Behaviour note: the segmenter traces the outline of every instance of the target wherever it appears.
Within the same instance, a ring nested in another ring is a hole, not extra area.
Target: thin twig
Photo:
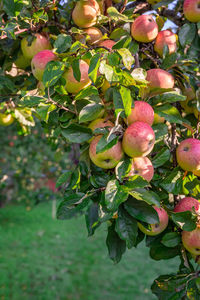
[[[66,111],[70,112],[74,114],[77,114],[75,112],[58,103],[52,99],[51,100],[49,89],[48,87],[48,102],[49,102]],[[47,98],[42,97],[45,99]]]
[[[142,48],[140,51],[144,53],[154,64],[156,67],[157,68],[159,68],[159,66],[156,60],[149,54],[144,50]]]

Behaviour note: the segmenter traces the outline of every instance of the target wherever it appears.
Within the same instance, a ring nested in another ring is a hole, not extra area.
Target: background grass
[[[105,226],[100,227],[96,232],[95,236],[88,239],[83,217],[67,221],[60,221],[51,219],[51,203],[44,203],[34,207],[31,211],[27,211],[24,206],[10,206],[0,209],[0,300],[10,299],[19,300],[27,299],[44,300],[126,300],[146,300],[157,299],[151,294],[150,287],[154,279],[161,274],[166,274],[177,270],[179,260],[176,258],[169,261],[161,261],[157,262],[150,259],[148,253],[148,249],[142,244],[136,249],[128,250],[119,264],[115,265],[109,260],[105,243],[106,235]]]

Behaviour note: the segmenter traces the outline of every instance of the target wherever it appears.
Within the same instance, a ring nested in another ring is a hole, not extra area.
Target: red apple
[[[88,86],[91,84],[91,80],[89,78],[88,74],[89,66],[85,61],[81,60],[79,65],[81,74],[81,79],[79,83],[74,77],[73,72],[72,66],[65,72],[63,76],[66,81],[66,83],[65,87],[67,91],[68,92],[74,94],[78,93],[79,91]]]
[[[154,146],[155,140],[155,135],[153,129],[146,123],[137,121],[130,125],[126,130],[124,134],[122,143],[124,152],[129,156],[132,157],[139,157],[148,155],[152,150]]]
[[[150,229],[145,228],[141,223],[138,223],[138,226],[141,231],[147,235],[154,236],[159,234],[165,230],[168,224],[168,220],[169,220],[167,213],[163,208],[154,206],[153,208],[157,211],[159,219],[159,223],[149,225]]]
[[[147,71],[147,75],[146,80],[150,82],[149,83],[148,85],[150,89],[159,88],[167,89],[175,87],[174,86],[174,79],[172,75],[166,71],[161,69],[151,69]]]
[[[158,26],[151,15],[142,15],[138,17],[137,17],[133,23],[132,22],[131,30],[131,34],[134,39],[139,42],[147,43],[153,41],[156,37],[158,33]]]
[[[191,253],[195,255],[200,255],[200,227],[198,224],[196,228],[196,229],[192,231],[183,231],[182,234],[182,241],[185,248]]]
[[[133,109],[131,110],[131,114],[129,115],[127,119],[128,125],[130,125],[135,122],[138,121],[144,122],[149,124],[150,126],[153,124],[154,118],[154,111],[152,107],[147,102],[143,101],[135,101],[134,104],[135,105]]]
[[[192,211],[194,207],[194,210],[198,213],[200,213],[200,205],[199,201],[194,198],[190,197],[186,197],[182,199],[181,199],[177,205],[175,206],[174,211],[175,212],[177,212]]]
[[[183,10],[185,18],[191,22],[199,22],[200,20],[200,1],[198,0],[185,0],[183,6]]]
[[[187,139],[182,141],[177,148],[176,153],[177,161],[179,165],[183,170],[188,171],[195,172],[200,170],[200,140],[193,138],[189,138]]]
[[[142,177],[146,180],[150,182],[153,177],[154,173],[154,168],[149,158],[145,157],[137,157],[132,160],[132,164],[131,171],[130,171],[128,176],[140,175]]]
[[[119,142],[116,144],[111,148],[101,153],[97,154],[96,151],[96,147],[98,143],[102,136],[100,135],[94,138],[90,144],[89,153],[90,158],[94,164],[101,168],[106,169],[111,169],[115,167],[123,157],[123,152],[121,142]]]
[[[164,31],[160,31],[157,36],[156,39],[154,46],[154,49],[159,55],[161,58],[163,55],[163,50],[165,45],[167,45],[169,49],[169,52],[170,54],[175,52],[177,47],[176,42],[176,35],[172,32],[169,30],[162,30]]]
[[[104,40],[99,42],[98,45],[98,46],[102,46],[108,48],[110,50],[112,50],[112,48],[115,44],[116,43],[112,40],[111,40],[107,39],[109,40]]]
[[[72,18],[74,22],[78,27],[83,28],[87,28],[92,26],[96,24],[98,14],[99,16],[100,14],[100,8],[98,2],[94,0],[79,0],[81,1],[77,1],[74,9],[72,13]]]
[[[44,50],[39,52],[32,58],[31,64],[32,72],[35,78],[40,81],[42,80],[43,74],[47,63],[53,60],[56,60],[57,58],[57,56],[50,50]]]

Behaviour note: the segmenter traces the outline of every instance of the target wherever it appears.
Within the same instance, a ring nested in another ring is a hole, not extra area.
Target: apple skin
[[[35,38],[30,46],[28,46],[28,42],[26,37],[22,39],[21,44],[21,49],[24,56],[26,58],[31,60],[37,53],[43,50],[49,50],[52,48],[50,43],[48,39],[45,36],[38,33],[36,33],[35,36]]]
[[[194,107],[190,107],[188,104],[190,101],[194,99],[196,95],[195,96],[194,90],[190,87],[188,88],[187,88],[183,91],[183,95],[187,97],[188,98],[184,101],[180,101],[181,106],[184,110],[185,113],[189,114],[193,113],[195,109]]]
[[[99,128],[109,127],[109,131],[113,126],[114,128],[114,124],[111,121],[107,120],[108,121],[104,120],[106,119],[100,118],[98,119],[97,119],[91,122],[88,127],[93,131],[98,128]],[[94,138],[93,136],[88,142],[90,143]]]
[[[199,201],[192,197],[186,197],[182,199],[181,199],[177,205],[175,206],[174,211],[175,212],[181,212],[188,211],[192,211],[193,209],[194,208],[197,213],[200,213],[200,205]]]
[[[137,17],[131,26],[131,34],[134,39],[139,42],[147,43],[153,41],[156,37],[158,33],[158,26],[151,15],[142,15],[138,17]]]
[[[75,7],[73,10],[72,14],[72,18],[74,22],[78,27],[83,28],[88,28],[96,24],[98,14],[99,16],[100,14],[100,8],[98,2],[97,2],[94,0],[81,0],[77,2],[76,3]]]
[[[145,157],[137,157],[132,160],[132,165],[131,170],[128,175],[129,176],[139,175],[149,182],[153,178],[154,172],[154,168],[152,164],[152,163],[149,158]]]
[[[191,22],[199,22],[200,20],[200,1],[198,0],[185,0],[183,6],[183,11],[185,18]]]
[[[168,224],[169,218],[166,211],[163,208],[154,206],[152,207],[157,211],[159,219],[159,223],[153,224],[150,225],[151,229],[152,230],[150,230],[146,228],[140,223],[138,221],[138,226],[141,231],[147,235],[152,236],[158,235],[159,234],[165,230]]]
[[[99,29],[95,27],[89,27],[91,28],[84,29],[84,30],[90,38],[87,42],[88,42],[88,44],[92,45],[97,43],[98,42],[99,42],[103,35],[100,29]]]
[[[136,121],[127,128],[124,134],[122,142],[123,149],[125,153],[129,156],[134,158],[136,157],[140,157],[147,156],[152,150],[154,146],[155,140],[155,135],[153,130],[147,123]]]
[[[198,225],[197,225],[196,229],[192,231],[183,231],[182,234],[182,241],[184,246],[191,254],[196,255],[200,255],[200,226]]]
[[[57,59],[57,56],[50,50],[44,50],[39,52],[32,58],[31,64],[32,72],[35,78],[40,81],[42,80],[43,74],[47,63],[49,62]]]
[[[193,138],[189,138],[187,139],[182,141],[179,145],[176,150],[176,153],[177,161],[179,165],[183,170],[188,171],[194,172],[195,171],[199,171],[200,169],[200,140]]]
[[[153,124],[156,125],[154,124],[164,123],[165,122],[165,118],[160,116],[156,113],[154,113],[154,120]]]
[[[96,147],[98,143],[102,136],[100,135],[94,138],[90,144],[89,150],[89,154],[90,158],[95,165],[101,168],[106,169],[111,169],[115,167],[123,157],[123,152],[121,142],[119,142],[109,149],[101,153],[97,154],[96,153]]]
[[[107,39],[109,40],[104,40],[99,42],[98,45],[98,46],[102,47],[101,46],[108,48],[111,52],[113,46],[116,44],[115,41],[111,40]]]
[[[0,113],[0,125],[7,126],[11,125],[14,121],[14,119],[12,115],[10,114],[8,114]]]
[[[150,90],[156,88],[167,88],[165,89],[173,88],[174,86],[174,79],[172,75],[166,71],[161,69],[151,69],[147,71],[147,75],[146,80],[149,81],[148,88],[149,86]]]
[[[127,119],[128,125],[130,125],[135,122],[138,121],[144,122],[150,125],[150,126],[153,124],[154,120],[154,111],[150,104],[144,101],[135,101],[134,104],[135,105],[133,109],[132,107],[131,113],[128,117]]]
[[[26,58],[22,53],[22,51],[20,50],[17,55],[17,58],[14,63],[15,63],[16,66],[20,69],[24,70],[29,66],[31,65],[31,60]]]
[[[72,66],[63,74],[63,76],[66,81],[65,90],[66,88],[67,92],[74,94],[78,93],[79,91],[88,86],[91,84],[91,80],[89,78],[88,74],[89,66],[85,61],[81,60],[80,59],[79,67],[80,65],[81,79],[79,83],[74,77],[73,72]]]
[[[160,57],[163,57],[163,50],[165,45],[167,45],[169,49],[169,52],[170,54],[175,52],[177,48],[176,39],[176,35],[172,32],[169,30],[164,30],[159,32],[156,38],[154,46],[154,50],[158,53]]]

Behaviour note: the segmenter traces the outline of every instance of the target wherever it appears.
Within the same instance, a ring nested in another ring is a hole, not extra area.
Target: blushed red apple
[[[186,197],[182,199],[181,199],[175,207],[174,210],[174,212],[181,212],[188,211],[192,211],[194,207],[194,209],[198,214],[200,211],[200,205],[199,201],[192,197]]]
[[[175,52],[177,47],[176,40],[176,35],[172,32],[169,30],[164,30],[159,32],[156,38],[154,46],[154,49],[159,55],[161,58],[163,55],[163,50],[165,45],[167,45],[169,50],[169,52],[170,54]]]
[[[182,234],[182,241],[185,248],[191,253],[195,255],[200,255],[200,225],[197,225],[196,229],[192,231],[183,231]]]
[[[147,71],[147,75],[146,80],[149,81],[148,87],[151,89],[149,90],[157,88],[168,89],[173,88],[175,83],[174,80],[173,76],[168,72],[164,70],[157,68],[159,69],[151,69]]]
[[[185,0],[183,6],[183,10],[185,18],[191,22],[199,22],[200,20],[200,0]]]
[[[47,63],[49,62],[57,59],[57,56],[50,50],[44,50],[39,52],[32,58],[31,64],[32,72],[35,78],[40,81],[42,80],[43,74]]]
[[[193,138],[188,138],[188,139],[181,141],[181,142],[178,147],[177,146],[176,153],[177,161],[179,165],[183,170],[188,171],[195,172],[200,170],[200,140]]]
[[[152,164],[152,163],[149,158],[145,157],[137,157],[132,160],[132,163],[131,170],[128,175],[129,176],[139,175],[142,177],[146,180],[150,182],[153,177],[154,173],[154,168]]]
[[[158,33],[158,26],[151,15],[142,15],[138,17],[137,17],[131,26],[131,34],[134,39],[139,42],[147,43],[153,41],[156,37]]]
[[[127,118],[128,125],[130,125],[135,122],[138,121],[144,122],[150,125],[150,127],[153,123],[154,119],[154,111],[150,104],[144,101],[135,101],[134,104],[134,108],[132,108],[131,113]]]
[[[111,40],[107,39],[109,40],[103,40],[98,43],[98,46],[102,46],[108,48],[110,50],[112,50],[112,48],[115,44],[115,41]]]

